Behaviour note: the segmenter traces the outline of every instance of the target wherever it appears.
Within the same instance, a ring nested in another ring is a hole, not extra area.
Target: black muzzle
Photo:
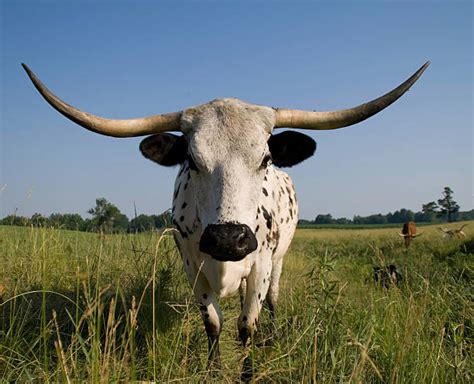
[[[248,254],[256,250],[258,244],[255,235],[248,226],[244,224],[226,223],[222,224],[212,224],[207,226],[202,234],[199,247],[200,251],[210,255],[214,259],[220,261],[240,261]]]

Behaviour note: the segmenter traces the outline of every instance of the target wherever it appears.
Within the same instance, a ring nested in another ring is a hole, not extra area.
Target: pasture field
[[[409,249],[404,248],[395,228],[353,230],[319,229],[299,229],[285,260],[276,322],[272,323],[265,307],[250,346],[243,350],[237,340],[238,295],[220,301],[225,317],[221,341],[222,370],[206,371],[207,340],[198,309],[195,304],[169,229],[163,234],[111,235],[101,239],[97,234],[38,228],[0,227],[0,382],[124,382],[153,381],[157,383],[239,382],[244,361],[251,362],[254,382],[267,383],[474,383],[473,334],[474,221],[465,228],[468,238],[443,240],[437,226],[426,226],[418,230],[424,234],[415,239]],[[386,265],[394,263],[403,276],[402,284],[386,289],[375,285],[372,278],[374,265]],[[458,222],[447,227],[459,227]]]

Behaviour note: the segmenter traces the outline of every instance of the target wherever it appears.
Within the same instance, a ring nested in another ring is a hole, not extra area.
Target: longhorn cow
[[[259,314],[265,299],[273,315],[276,307],[283,257],[289,247],[297,224],[298,210],[294,187],[288,175],[279,169],[293,166],[312,156],[317,146],[312,138],[294,131],[273,132],[280,127],[315,130],[331,130],[356,124],[370,117],[392,104],[412,86],[428,66],[428,61],[405,82],[386,94],[369,102],[349,109],[327,112],[320,112],[274,108],[250,104],[237,99],[217,99],[208,103],[177,112],[127,120],[111,120],[89,114],[67,104],[48,90],[27,66],[23,66],[36,88],[51,106],[69,119],[91,131],[113,137],[130,137],[150,135],[141,142],[140,149],[145,157],[163,166],[180,166],[175,185],[173,200],[173,217],[177,231],[175,239],[182,258],[185,270],[201,312],[209,344],[209,364],[220,366],[219,337],[224,319],[218,304],[218,299],[240,290],[242,307],[238,322],[239,335],[244,347],[250,335],[256,330]],[[181,132],[181,135],[170,134],[170,131]]]
[[[411,240],[421,235],[422,234],[416,234],[417,231],[415,222],[414,221],[404,222],[402,229],[402,231],[399,235],[404,238],[405,246],[409,247],[411,243]]]

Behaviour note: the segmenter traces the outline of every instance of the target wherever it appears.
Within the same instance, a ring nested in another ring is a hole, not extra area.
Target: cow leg
[[[212,290],[209,285],[206,278],[202,274],[198,273],[194,282],[194,294],[196,299],[199,304],[199,307],[204,324],[208,340],[209,355],[208,358],[208,368],[220,368],[221,364],[219,350],[219,336],[221,331],[223,320],[223,316],[218,303],[218,299],[216,295]]]
[[[206,299],[201,299],[200,309],[208,339],[208,348],[209,352],[208,361],[208,368],[220,368],[221,366],[219,347],[219,337],[221,330],[223,320],[222,313],[219,307],[214,293],[213,293],[209,295],[208,294]]]
[[[183,250],[186,250],[186,244],[180,242],[179,236],[176,241],[181,252],[185,271],[199,307],[204,324],[208,340],[209,353],[208,360],[208,368],[220,368],[221,364],[219,350],[219,337],[223,321],[223,316],[219,306],[217,297],[210,287],[207,280],[196,265]]]
[[[239,287],[239,292],[241,311],[243,308],[244,302],[246,294],[247,286],[247,284],[246,279],[242,279],[241,284]]]
[[[278,299],[279,291],[279,282],[282,270],[283,257],[278,258],[274,258],[273,263],[270,279],[270,283],[268,291],[266,297],[266,301],[268,305],[270,311],[270,315],[273,322],[275,319],[275,315],[276,307]]]
[[[257,263],[253,267],[248,277],[246,278],[247,282],[245,297],[242,310],[238,320],[238,327],[240,340],[242,341],[243,346],[245,346],[250,335],[256,330],[259,314],[265,297],[267,293],[270,281],[271,261],[270,254],[266,257],[259,255]]]

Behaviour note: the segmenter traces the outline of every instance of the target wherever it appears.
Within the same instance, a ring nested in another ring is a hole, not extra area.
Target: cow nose
[[[242,260],[245,256],[254,251],[257,247],[257,239],[249,227],[244,224],[224,223],[222,224],[211,224],[206,227],[201,237],[199,247],[200,251],[209,254],[214,259],[220,261],[237,261]]]

